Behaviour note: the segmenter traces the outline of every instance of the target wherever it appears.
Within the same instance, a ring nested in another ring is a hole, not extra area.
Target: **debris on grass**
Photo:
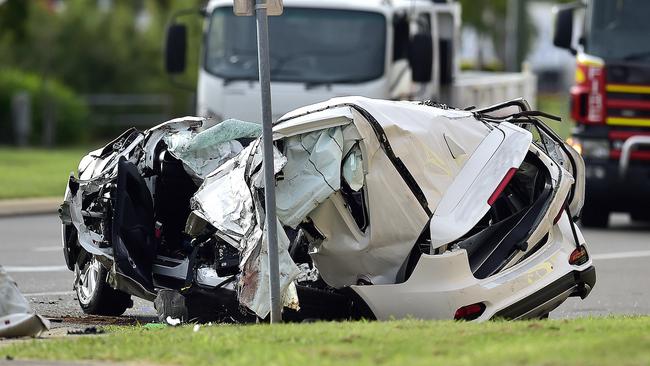
[[[181,324],[181,319],[170,317],[172,316],[167,316],[167,317],[165,320],[166,323],[171,326],[176,326]]]
[[[93,335],[102,334],[106,332],[101,328],[100,328],[93,326],[89,326],[91,327],[86,327],[82,329],[76,329],[68,330],[67,334],[70,335]]]

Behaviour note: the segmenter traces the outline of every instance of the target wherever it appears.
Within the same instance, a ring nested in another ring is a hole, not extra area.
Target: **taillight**
[[[605,72],[604,63],[599,59],[589,56],[583,55],[578,58],[575,78],[576,86],[572,88],[571,92],[572,96],[572,116],[576,121],[584,123],[597,124],[605,123]]]
[[[454,317],[455,320],[474,320],[481,316],[485,310],[486,306],[482,303],[477,303],[465,306],[464,306],[456,310]]]
[[[494,203],[499,197],[512,178],[516,172],[518,168],[511,168],[506,174],[500,183],[492,194],[487,201],[488,205],[492,206]]]
[[[571,254],[569,258],[569,264],[578,266],[584,264],[588,261],[589,257],[585,247],[582,244],[581,246],[575,249]]]

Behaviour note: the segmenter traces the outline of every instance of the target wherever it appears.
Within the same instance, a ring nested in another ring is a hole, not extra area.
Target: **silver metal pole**
[[[518,37],[517,33],[519,32],[518,25],[519,8],[521,5],[519,4],[520,0],[509,0],[508,3],[506,18],[505,51],[505,58],[506,70],[512,72],[517,71],[519,65],[517,65],[518,43]]]
[[[272,132],[272,116],[270,82],[270,72],[267,5],[266,0],[256,0],[255,7],[256,13],[258,51],[259,77],[261,91],[263,135],[263,156],[264,164],[266,227],[267,231],[270,291],[271,313],[270,323],[282,322],[279,276],[277,233],[274,164]]]

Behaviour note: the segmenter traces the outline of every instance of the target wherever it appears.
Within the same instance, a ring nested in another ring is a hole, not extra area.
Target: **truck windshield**
[[[588,15],[588,28],[585,51],[589,54],[612,60],[650,60],[650,45],[647,41],[650,33],[650,1],[646,0],[593,0]]]
[[[386,27],[385,17],[379,13],[360,11],[302,8],[285,8],[282,16],[269,17],[271,76],[272,81],[316,83],[348,83],[368,81],[378,78],[384,74]],[[258,76],[255,17],[240,17],[233,14],[232,7],[219,7],[212,14],[206,40],[204,66],[207,71],[228,81],[237,80],[256,80]]]

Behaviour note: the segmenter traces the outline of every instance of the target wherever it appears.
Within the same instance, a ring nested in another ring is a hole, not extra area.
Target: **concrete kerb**
[[[0,217],[22,216],[27,215],[33,215],[57,213],[62,201],[62,197],[46,197],[44,198],[36,198],[14,199],[0,200]]]

